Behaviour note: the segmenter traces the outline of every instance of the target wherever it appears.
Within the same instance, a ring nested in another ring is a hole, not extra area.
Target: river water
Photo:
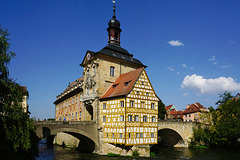
[[[156,153],[156,157],[152,158],[137,158],[137,160],[145,160],[143,159],[152,160],[236,160],[240,159],[240,150],[226,150],[220,149],[222,150],[216,149],[198,149],[178,148],[159,148],[154,152]],[[39,143],[39,157],[36,157],[36,160],[134,160],[134,158],[120,157],[112,157],[102,156],[94,154],[86,154],[80,153],[77,151],[67,148],[61,147],[63,146],[54,145],[50,147],[43,143]]]

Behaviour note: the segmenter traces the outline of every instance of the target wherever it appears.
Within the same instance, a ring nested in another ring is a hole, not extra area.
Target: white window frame
[[[106,116],[103,116],[103,122],[106,122]]]
[[[138,115],[135,115],[134,117],[134,121],[136,122],[140,121],[138,119]]]
[[[128,115],[128,122],[132,122],[132,115]]]
[[[124,107],[124,101],[120,101],[120,107]]]
[[[143,116],[143,122],[147,122],[147,116]]]
[[[154,109],[155,105],[154,103],[151,103],[151,109]]]
[[[111,66],[110,67],[110,76],[114,76],[113,77],[115,76],[115,72],[114,74],[115,67]]]
[[[124,115],[120,115],[120,122],[123,122],[124,120]]]
[[[106,103],[103,103],[103,109],[106,109]]]

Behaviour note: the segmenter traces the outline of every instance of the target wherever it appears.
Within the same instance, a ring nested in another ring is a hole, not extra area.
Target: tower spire
[[[113,0],[112,2],[114,3],[113,8],[113,15],[112,19],[108,22],[108,26],[110,27],[107,28],[108,34],[108,44],[113,44],[120,45],[120,32],[122,31],[120,27],[120,23],[116,18],[116,10],[115,1]]]
[[[116,7],[114,3],[113,10],[113,16],[114,20],[116,17],[115,13],[116,11]]]

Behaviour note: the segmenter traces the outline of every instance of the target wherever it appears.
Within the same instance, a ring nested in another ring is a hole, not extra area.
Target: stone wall
[[[61,145],[72,148],[77,148],[79,144],[80,140],[73,136],[69,134],[63,132],[59,132],[59,134],[58,132],[54,138],[53,144]]]
[[[137,150],[137,153],[138,151],[140,157],[150,157],[150,146],[148,145],[138,145],[132,146],[116,145],[108,143],[103,143],[101,151],[101,154],[106,155],[109,153],[113,153],[123,155],[123,156],[127,155],[131,156],[133,151],[136,150]]]

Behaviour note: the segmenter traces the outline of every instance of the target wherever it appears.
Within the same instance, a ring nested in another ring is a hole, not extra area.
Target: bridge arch
[[[184,145],[184,140],[180,133],[176,130],[171,128],[163,128],[159,130],[158,129],[159,144],[160,146],[167,147],[180,146]]]
[[[193,127],[194,129],[197,125],[196,123],[186,122],[167,121],[158,121],[158,134],[162,136],[162,140],[164,143],[161,145],[165,146],[184,147],[188,147],[188,145],[191,140],[191,138],[193,134]],[[165,143],[165,141],[169,141],[167,142]],[[178,141],[177,143],[175,142]],[[177,144],[174,144],[175,143]]]
[[[91,140],[92,141],[98,146],[98,142],[99,141],[95,140],[94,136],[81,130],[73,128],[58,128],[56,129],[52,129],[51,131],[51,135],[55,135],[60,132],[64,132],[74,136],[74,137],[79,138],[77,137],[76,136],[80,135],[85,137]]]
[[[47,137],[48,144],[53,144],[54,139],[58,132],[59,133],[64,133],[72,136],[78,139],[81,142],[76,141],[75,144],[79,146],[76,148],[80,150],[78,151],[87,152],[93,152],[94,150],[99,148],[99,145],[97,131],[97,127],[96,123],[92,122],[67,122],[69,123],[63,122],[35,122],[36,132],[39,138],[42,139],[46,137]],[[63,135],[58,135],[61,136]]]

